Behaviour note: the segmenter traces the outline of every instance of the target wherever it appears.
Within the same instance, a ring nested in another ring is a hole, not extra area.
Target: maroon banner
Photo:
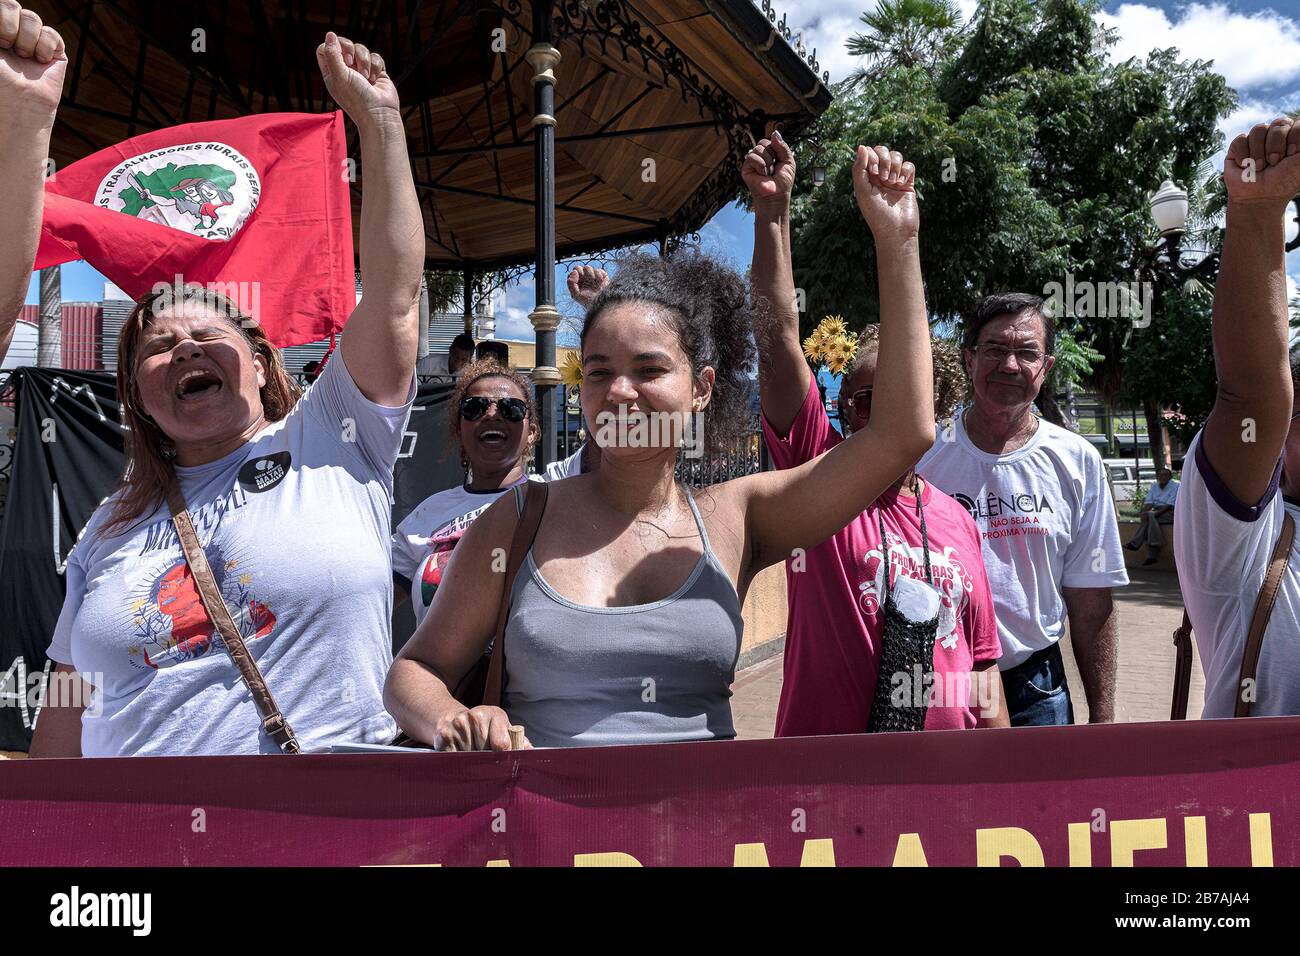
[[[1300,861],[1300,718],[1257,719],[812,738],[489,754],[401,754],[15,761],[0,766],[0,865],[306,865],[924,865],[1294,865]]]

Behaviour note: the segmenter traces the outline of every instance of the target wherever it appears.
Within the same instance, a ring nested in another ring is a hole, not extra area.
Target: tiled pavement
[[[1130,569],[1130,586],[1115,590],[1119,619],[1119,656],[1116,719],[1120,721],[1168,720],[1175,658],[1171,635],[1181,621],[1182,605],[1176,576],[1171,572]],[[781,656],[777,655],[739,672],[733,687],[733,715],[739,738],[771,737],[782,680]],[[1077,723],[1087,722],[1087,705],[1068,639],[1063,644]],[[1198,660],[1193,663],[1188,715],[1198,717],[1203,703],[1203,678]]]

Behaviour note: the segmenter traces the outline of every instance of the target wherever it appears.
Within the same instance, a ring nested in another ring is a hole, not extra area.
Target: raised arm
[[[795,548],[813,547],[847,525],[924,454],[935,440],[930,339],[919,260],[919,213],[913,186],[915,170],[898,152],[860,147],[854,169],[854,186],[858,204],[873,233],[879,274],[881,330],[871,419],[833,450],[796,468],[750,476],[735,482],[737,492],[745,497],[750,542],[749,571],[786,559]]]
[[[31,11],[22,8],[16,0],[0,0],[0,219],[0,320],[0,362],[7,352],[29,285],[37,251],[43,211],[44,184],[50,139],[67,64],[62,37]]]
[[[760,399],[763,414],[778,434],[786,436],[811,386],[811,374],[802,352],[799,335],[799,314],[796,308],[790,237],[790,201],[796,170],[793,153],[777,131],[771,138],[759,141],[746,157],[741,175],[752,196],[755,224],[754,249],[751,270],[751,282],[757,307],[755,335],[758,344]]]
[[[467,709],[451,693],[484,653],[492,637],[505,580],[498,557],[507,553],[517,519],[514,494],[504,495],[473,522],[459,541],[423,622],[397,656],[384,686],[385,707],[409,735],[443,750],[510,750],[509,720],[502,708],[483,706]]]
[[[573,268],[567,276],[567,287],[571,297],[581,308],[588,311],[596,298],[608,283],[609,277],[604,269],[587,265],[581,265]]]
[[[1215,403],[1202,435],[1203,449],[1213,467],[1235,498],[1248,505],[1257,504],[1268,488],[1288,433],[1293,398],[1288,356],[1289,321],[1286,294],[1284,214],[1288,201],[1300,191],[1300,123],[1282,117],[1236,137],[1228,149],[1223,174],[1228,197],[1227,220],[1220,271],[1214,294],[1212,332],[1218,385]]]
[[[395,407],[405,403],[412,383],[419,336],[419,292],[425,248],[422,218],[412,176],[397,92],[381,57],[363,46],[329,32],[316,54],[329,93],[357,126],[360,136],[363,189],[360,247],[362,298],[346,324],[341,346],[346,367],[362,393],[375,403]]]

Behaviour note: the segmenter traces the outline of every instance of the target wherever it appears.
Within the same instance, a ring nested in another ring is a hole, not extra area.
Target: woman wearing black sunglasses
[[[714,444],[746,421],[754,355],[748,284],[732,270],[700,254],[627,257],[587,311],[582,336],[582,407],[602,452],[599,470],[552,483],[538,533],[509,596],[493,561],[508,549],[518,521],[519,495],[508,495],[476,520],[459,546],[434,605],[396,661],[386,685],[387,706],[408,734],[444,750],[510,750],[510,721],[527,727],[525,746],[586,746],[734,738],[729,692],[741,643],[743,595],[756,572],[833,535],[887,488],[934,440],[929,337],[916,238],[918,216],[910,164],[883,148],[859,148],[853,175],[858,205],[873,232],[880,276],[882,328],[873,420],[826,455],[785,471],[759,473],[693,491],[673,478],[684,428],[702,415],[705,445]],[[512,599],[506,626],[504,707],[463,707],[451,693],[488,647],[502,597]]]
[[[507,490],[528,479],[525,466],[538,435],[530,385],[519,373],[507,370],[492,357],[476,360],[464,368],[451,397],[450,433],[466,472],[464,484],[437,493],[424,500],[400,523],[392,537],[395,606],[410,597],[418,626],[431,603],[455,545],[471,523]]]

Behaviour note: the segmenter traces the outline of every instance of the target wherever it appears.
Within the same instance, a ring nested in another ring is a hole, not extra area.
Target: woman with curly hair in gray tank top
[[[715,442],[743,421],[754,358],[748,290],[738,274],[697,253],[670,259],[629,256],[589,308],[582,335],[582,408],[601,450],[600,470],[553,483],[533,548],[515,580],[507,626],[504,707],[461,705],[451,692],[490,644],[504,584],[498,557],[508,549],[520,513],[516,495],[506,495],[474,522],[461,541],[423,623],[396,660],[385,687],[386,705],[406,732],[443,750],[510,750],[510,723],[527,727],[525,746],[607,745],[734,738],[729,692],[741,641],[741,600],[755,573],[838,532],[896,480],[935,440],[930,342],[918,255],[919,220],[912,165],[883,147],[859,147],[853,174],[857,203],[873,234],[880,275],[881,331],[872,420],[836,448],[796,468],[752,475],[693,491],[674,478],[679,446],[688,423],[702,420],[704,438]]]

